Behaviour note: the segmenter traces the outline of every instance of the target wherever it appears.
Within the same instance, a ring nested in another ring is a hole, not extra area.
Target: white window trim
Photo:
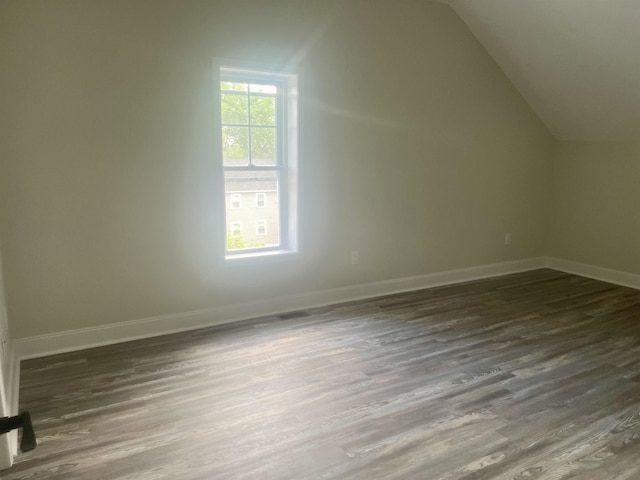
[[[266,236],[267,234],[267,222],[264,220],[256,220],[256,236]],[[262,224],[264,228],[264,232],[262,233],[260,233],[259,229],[259,225]]]
[[[255,204],[256,208],[266,208],[267,200],[266,201],[267,196],[265,192],[259,192],[255,194]],[[262,198],[262,205],[259,204],[259,198]]]
[[[280,234],[281,245],[274,247],[241,249],[230,251],[226,249],[226,235],[220,236],[224,260],[255,259],[259,257],[288,256],[299,253],[299,161],[298,157],[299,147],[299,91],[300,73],[286,68],[276,68],[269,66],[250,65],[242,62],[214,59],[214,115],[215,123],[214,133],[217,146],[215,150],[216,163],[219,174],[222,195],[230,192],[225,192],[224,177],[224,169],[222,159],[222,130],[220,86],[221,74],[221,69],[225,69],[225,73],[236,72],[240,75],[258,75],[263,74],[268,79],[279,78],[286,83],[286,92],[284,99],[285,120],[282,145],[284,150],[286,181],[281,184],[286,188],[286,194],[280,201],[280,218],[283,219],[283,211],[286,215],[286,220],[282,222],[282,226]],[[226,225],[226,208],[222,208],[219,216],[222,226]]]
[[[241,238],[242,236],[243,227],[242,226],[242,222],[238,221],[233,221],[235,222],[231,222],[230,228],[230,232],[229,232],[232,238]],[[238,226],[239,234],[240,235],[234,235],[235,228],[233,227]]]
[[[225,194],[236,193],[240,193],[244,194],[253,193],[277,193],[277,190],[262,189],[260,190],[230,190],[224,193],[227,193]]]
[[[238,209],[242,208],[242,195],[238,193],[230,193],[230,208],[233,209]],[[237,202],[238,206],[234,206],[235,200],[237,200]]]

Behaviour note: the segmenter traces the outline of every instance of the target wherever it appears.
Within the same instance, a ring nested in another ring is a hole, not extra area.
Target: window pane
[[[270,125],[274,126],[276,123],[276,101],[275,97],[251,95],[251,125]]]
[[[223,145],[223,162],[225,166],[245,166],[249,164],[249,131],[248,127],[230,127],[226,126],[222,127]]]
[[[232,208],[228,203],[226,207],[227,239],[227,250],[253,249],[279,246],[280,216],[278,172],[267,172],[227,171],[225,175],[225,190],[228,195],[247,193],[253,195],[257,190],[265,195],[266,203],[264,207],[259,208],[252,202],[242,202],[241,208]],[[260,228],[260,235],[257,228],[246,227],[240,232],[232,226],[241,224],[249,226],[258,224],[258,222],[264,222],[264,229]],[[234,237],[234,233],[241,233]]]
[[[276,128],[260,127],[251,127],[251,155],[252,163],[257,166],[276,166]]]
[[[248,84],[246,83],[227,82],[223,81],[222,83],[221,81],[221,90],[243,91],[246,92],[248,89]]]
[[[277,93],[277,87],[274,85],[255,84],[251,84],[250,87],[250,92],[270,93],[274,94]]]
[[[248,97],[244,94],[221,94],[221,100],[222,122],[224,124],[248,124]]]
[[[230,208],[241,208],[242,204],[242,198],[241,194],[230,194],[229,199],[230,204]]]

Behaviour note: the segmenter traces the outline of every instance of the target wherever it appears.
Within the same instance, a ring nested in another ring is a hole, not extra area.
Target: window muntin
[[[227,258],[245,254],[296,252],[297,246],[297,120],[297,76],[286,74],[220,67],[221,128],[222,138],[222,159],[225,192],[234,198],[242,197],[246,193],[255,193],[255,204],[238,210],[238,202],[228,202],[226,210],[227,239],[226,252]],[[242,222],[252,222],[256,225],[255,232],[240,231],[240,237],[233,235],[239,231],[232,226]],[[259,208],[261,218],[255,218]]]
[[[283,83],[274,78],[269,84],[252,84],[239,78],[234,81],[221,81],[221,109],[223,144],[223,163],[225,167],[242,166],[274,166],[283,164],[281,143],[282,139],[283,103]]]

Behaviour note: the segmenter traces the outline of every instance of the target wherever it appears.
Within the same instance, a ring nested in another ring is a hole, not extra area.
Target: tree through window
[[[272,72],[220,67],[220,86],[222,157],[226,204],[225,213],[226,219],[227,257],[247,253],[267,253],[295,251],[297,247],[296,209],[297,203],[297,178],[295,174],[297,162],[297,76]],[[260,208],[260,228],[250,233],[245,230],[239,239],[233,227],[242,221],[257,224],[255,208]],[[237,201],[244,194],[255,194],[256,201],[254,205]]]

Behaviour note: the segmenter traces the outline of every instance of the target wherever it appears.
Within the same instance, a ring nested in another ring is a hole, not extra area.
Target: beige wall
[[[8,303],[15,338],[181,312],[270,297],[543,255],[552,137],[450,7],[421,0],[226,1],[164,0],[0,0],[0,63],[3,69],[0,91],[0,156],[5,164],[0,186],[11,200],[0,207]],[[219,200],[213,159],[211,57],[275,63],[297,63],[302,70],[302,255],[259,265],[223,265],[218,255],[224,240],[216,213]],[[349,251],[359,249],[361,265],[350,266]],[[513,233],[513,245],[503,246],[504,233]]]
[[[551,256],[636,274],[640,274],[640,143],[590,142],[558,142],[555,151],[548,251]]]

